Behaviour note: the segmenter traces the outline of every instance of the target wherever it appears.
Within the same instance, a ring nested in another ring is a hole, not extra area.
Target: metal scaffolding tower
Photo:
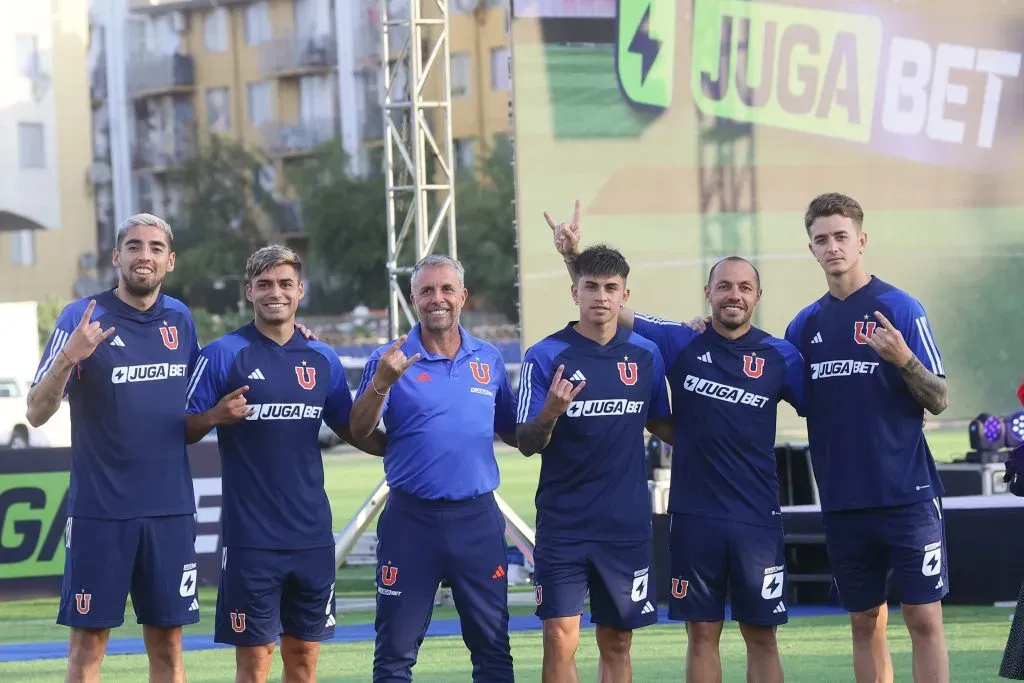
[[[381,0],[382,52],[384,83],[383,109],[387,199],[387,265],[390,288],[389,320],[391,337],[398,337],[402,330],[399,310],[405,313],[406,329],[414,324],[415,318],[402,287],[400,276],[408,276],[418,260],[433,252],[443,229],[447,230],[447,254],[456,257],[456,231],[452,139],[448,0]],[[434,131],[441,131],[442,145],[438,144]],[[412,249],[404,248],[411,234],[413,238]]]
[[[381,0],[382,55],[384,80],[383,101],[387,195],[387,264],[390,287],[390,331],[393,339],[401,335],[400,307],[410,328],[416,321],[404,292],[399,276],[408,276],[418,260],[434,251],[443,228],[447,228],[447,254],[456,258],[456,235],[450,94],[450,55],[448,39],[448,0]],[[383,479],[336,538],[336,566],[341,567],[386,501],[391,489]],[[495,499],[506,521],[506,533],[532,570],[535,531],[495,492]],[[439,146],[432,129],[442,129],[444,146]],[[411,232],[415,248],[402,250]],[[439,91],[438,99],[428,99],[425,94],[431,90]],[[439,601],[447,600],[444,587],[439,592]],[[444,78],[431,80],[439,72]]]

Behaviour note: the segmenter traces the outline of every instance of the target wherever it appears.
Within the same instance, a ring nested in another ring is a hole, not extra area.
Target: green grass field
[[[848,626],[844,616],[797,617],[779,632],[787,680],[813,682],[852,680]],[[952,681],[998,681],[997,672],[1008,629],[1010,610],[991,607],[951,607],[946,610],[947,636],[951,648]],[[380,460],[363,455],[329,455],[325,458],[327,489],[333,504],[335,528],[343,526],[382,477]],[[634,679],[639,682],[681,680],[686,636],[680,624],[668,623],[636,632],[633,645]],[[0,603],[0,644],[65,641],[67,630],[54,624],[55,599],[37,599]],[[417,682],[469,681],[471,669],[466,649],[458,638],[431,638],[425,642],[415,672]],[[539,460],[522,458],[505,448],[498,457],[503,479],[499,493],[531,525],[534,519],[533,496],[539,469]],[[321,681],[369,681],[372,660],[373,642],[324,644],[319,670]],[[189,681],[224,681],[233,679],[233,655],[228,649],[186,652]],[[512,641],[518,681],[540,681],[541,645],[539,632],[513,632]],[[40,660],[0,664],[0,681],[62,681],[65,660]],[[374,573],[371,567],[350,567],[339,570],[336,590],[339,598],[373,596]],[[723,637],[722,652],[725,682],[744,680],[744,651],[737,629],[730,623]],[[146,662],[144,655],[111,655],[104,663],[105,680],[145,680]],[[910,643],[898,614],[892,614],[889,631],[897,680],[910,679]],[[937,459],[951,460],[967,450],[966,429],[930,431],[928,437]],[[185,630],[187,634],[212,634],[216,587],[200,589],[201,622]],[[595,680],[597,655],[591,631],[584,633],[577,659],[583,680]],[[373,611],[338,613],[338,625],[372,623]],[[127,624],[113,633],[113,638],[136,638],[141,635],[129,605]],[[456,618],[452,607],[436,608],[434,619]],[[512,607],[512,614],[531,614],[530,607]],[[280,677],[280,662],[276,662],[271,679]]]

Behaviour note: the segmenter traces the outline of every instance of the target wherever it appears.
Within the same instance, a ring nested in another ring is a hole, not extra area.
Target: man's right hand
[[[570,259],[579,255],[579,247],[581,235],[580,216],[580,201],[576,199],[574,205],[574,210],[571,222],[555,223],[548,213],[544,211],[544,217],[552,231],[556,250],[566,259]]]
[[[102,330],[99,321],[89,322],[96,305],[96,301],[91,299],[79,323],[74,330],[62,350],[73,363],[80,363],[91,356],[99,345],[115,332],[115,328],[111,327],[106,330]]]
[[[253,409],[248,406],[244,393],[250,389],[248,385],[241,387],[221,398],[218,402],[210,411],[210,416],[215,426],[221,426],[233,424],[239,422],[253,414]]]
[[[587,382],[583,380],[574,388],[569,380],[563,379],[564,365],[560,365],[556,370],[541,412],[548,418],[556,418],[566,412],[572,402],[582,390]]]
[[[382,392],[391,387],[404,373],[408,368],[421,358],[421,354],[417,352],[411,357],[407,357],[400,348],[407,339],[407,335],[403,335],[386,351],[380,356],[373,380],[375,390]]]
[[[701,334],[705,332],[707,328],[707,326],[711,324],[711,316],[697,316],[684,324],[695,332]]]

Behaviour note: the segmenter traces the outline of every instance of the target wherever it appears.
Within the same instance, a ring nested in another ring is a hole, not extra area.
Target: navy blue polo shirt
[[[389,487],[423,499],[465,500],[491,492],[498,487],[500,478],[494,451],[494,434],[515,432],[515,400],[501,355],[493,345],[474,337],[460,327],[461,346],[454,359],[429,353],[424,349],[417,323],[401,348],[407,358],[419,352],[422,357],[408,369],[391,388],[384,403],[383,422],[389,438],[383,461]],[[380,357],[394,344],[390,342],[373,351],[367,363],[356,396],[368,391]]]

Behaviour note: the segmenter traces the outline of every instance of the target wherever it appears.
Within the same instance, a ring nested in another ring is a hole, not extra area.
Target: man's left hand
[[[874,315],[882,327],[875,329],[873,333],[867,337],[867,343],[881,358],[901,368],[913,358],[913,354],[900,331],[893,326],[881,312],[875,311]]]

